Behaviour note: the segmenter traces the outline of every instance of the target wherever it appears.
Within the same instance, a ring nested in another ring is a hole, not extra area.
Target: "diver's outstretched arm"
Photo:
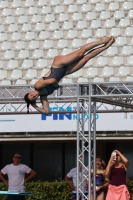
[[[37,111],[43,114],[48,114],[49,112],[49,104],[47,100],[47,96],[40,96],[40,99],[42,103],[43,108],[41,108],[36,105],[36,101],[31,104]]]

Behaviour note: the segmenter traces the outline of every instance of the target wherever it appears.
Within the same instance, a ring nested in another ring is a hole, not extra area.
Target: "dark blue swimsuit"
[[[96,186],[102,186],[104,183],[104,178],[103,174],[96,174]],[[103,189],[98,190],[100,191],[96,191],[96,198],[101,192],[105,192],[104,191]],[[92,174],[93,176],[93,173]],[[92,190],[93,192],[93,189]]]
[[[59,82],[65,75],[67,70],[67,66],[62,66],[64,67],[58,68],[51,67],[51,72],[49,76],[47,77],[43,77],[44,80],[51,79],[49,78],[54,78]],[[45,87],[48,93],[47,95],[49,95],[53,93],[55,89],[56,90],[59,89],[53,86],[55,85],[51,84]]]
[[[96,186],[100,186],[104,184],[104,178],[103,174],[96,174]],[[96,191],[96,197],[102,192],[105,190],[101,189],[98,191]]]

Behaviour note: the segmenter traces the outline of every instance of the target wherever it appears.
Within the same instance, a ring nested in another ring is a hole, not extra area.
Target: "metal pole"
[[[79,106],[80,108],[79,103],[79,85],[77,85],[77,186],[76,190],[77,196],[76,194],[76,199],[79,200],[79,146],[80,138],[79,137],[80,125],[79,121],[80,119]]]
[[[88,151],[89,149],[88,158],[88,200],[91,200],[91,178],[92,180],[91,175],[91,86],[89,83],[89,92],[88,101],[89,105],[88,112]]]
[[[82,164],[83,162],[82,167],[81,179],[82,183],[80,183],[81,185],[81,189],[83,193],[81,195],[81,199],[83,200],[84,196],[83,194],[84,192],[84,175],[83,177],[84,173],[84,165],[83,167],[84,161],[84,152],[85,154],[84,149],[84,108],[83,110],[84,106],[84,99],[82,99],[82,115],[81,119],[82,127],[82,134],[81,139],[82,139],[81,143],[82,141],[81,145],[81,149],[82,153],[81,151],[82,159]],[[81,90],[81,95],[85,94],[84,93],[84,89],[83,91],[84,87],[82,85]]]
[[[93,198],[96,199],[96,101],[94,101],[93,104],[93,108],[94,110],[92,118],[93,122],[92,121],[93,125],[93,133],[92,131],[93,136],[92,134],[93,140],[93,173],[94,171],[93,176]],[[96,94],[96,88],[94,85],[94,94]]]

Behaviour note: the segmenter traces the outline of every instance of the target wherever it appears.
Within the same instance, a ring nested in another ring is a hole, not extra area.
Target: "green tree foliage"
[[[133,180],[130,180],[128,184],[128,191],[129,189],[130,194],[133,194]]]
[[[71,190],[64,180],[57,180],[59,181],[51,182],[43,182],[39,181],[35,182],[30,182],[26,183],[26,191],[29,192],[33,192],[33,196],[28,196],[27,195],[26,200],[46,200],[44,199],[51,200],[71,200],[71,195],[72,191]],[[131,179],[127,186],[130,193],[131,194],[133,194],[133,182]],[[7,191],[7,189],[6,185],[2,182],[0,182],[0,190],[3,191]],[[5,200],[7,199],[6,195],[0,195],[0,200]]]
[[[26,200],[46,200],[44,199],[51,200],[71,200],[71,194],[72,192],[68,185],[67,185],[65,181],[61,180],[58,181],[52,182],[43,182],[39,181],[35,182],[29,182],[25,184],[27,193],[28,192],[33,192],[33,196],[28,196],[27,195]],[[7,191],[7,188],[4,183],[0,182],[0,190],[3,191]],[[0,200],[6,200],[6,195],[0,195]]]

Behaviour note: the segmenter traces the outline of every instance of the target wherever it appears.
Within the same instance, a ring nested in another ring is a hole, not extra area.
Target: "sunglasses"
[[[14,156],[16,157],[13,158],[16,158],[21,159],[21,157]]]

